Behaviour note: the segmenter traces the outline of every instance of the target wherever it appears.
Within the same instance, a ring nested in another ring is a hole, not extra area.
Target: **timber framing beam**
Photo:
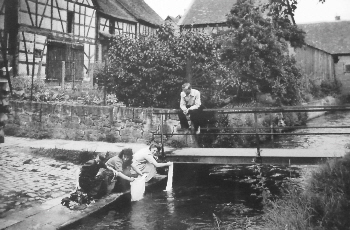
[[[22,24],[20,24],[19,31],[22,32],[34,33],[35,34],[46,36],[51,39],[55,39],[60,41],[64,41],[73,43],[85,43],[93,45],[95,45],[95,39],[81,36],[73,35],[75,36],[69,35],[66,33],[58,32],[54,32],[51,30],[42,28],[38,28]]]

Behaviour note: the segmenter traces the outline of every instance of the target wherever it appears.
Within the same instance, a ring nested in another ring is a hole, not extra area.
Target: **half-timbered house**
[[[98,50],[97,54],[98,56],[97,60],[100,61],[104,59],[106,53],[107,53],[109,37],[116,35],[125,35],[131,38],[137,38],[138,36],[149,35],[154,33],[160,25],[164,23],[160,16],[142,0],[98,0],[99,9],[98,12]]]
[[[3,24],[4,30],[7,35],[8,51],[8,55],[15,74],[24,75],[46,76],[46,79],[52,81],[59,81],[64,70],[67,81],[82,80],[84,76],[87,72],[89,63],[94,60],[95,47],[96,41],[96,6],[92,0],[0,0],[0,3],[4,17]]]
[[[6,58],[10,61],[9,65],[13,67],[14,75],[44,76],[49,81],[59,83],[63,74],[66,81],[80,81],[88,75],[90,64],[102,59],[103,51],[101,40],[103,41],[103,35],[125,34],[134,38],[140,35],[153,33],[164,21],[142,0],[18,0],[0,0],[0,22],[1,44],[6,52]],[[1,67],[5,64],[3,53],[0,60]]]

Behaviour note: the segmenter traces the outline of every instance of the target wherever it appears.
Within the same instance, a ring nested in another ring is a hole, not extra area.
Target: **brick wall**
[[[11,101],[12,112],[9,118],[8,124],[6,126],[6,131],[11,135],[28,136],[28,134],[36,135],[44,135],[43,138],[48,138],[78,140],[100,141],[123,142],[139,142],[144,143],[152,138],[152,132],[160,133],[161,125],[161,116],[153,113],[161,111],[164,112],[170,110],[162,109],[140,108],[101,106],[91,106],[69,105],[35,102]],[[179,123],[177,116],[168,114],[164,119],[166,124],[163,128],[163,133],[176,132],[176,127]]]

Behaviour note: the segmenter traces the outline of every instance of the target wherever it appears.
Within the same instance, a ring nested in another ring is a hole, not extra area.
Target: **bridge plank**
[[[256,160],[261,160],[261,163],[270,164],[294,164],[298,165],[311,164],[317,164],[331,158],[341,157],[345,155],[345,151],[341,149],[320,148],[306,149],[279,149],[265,148],[261,151],[260,158],[256,159],[257,148],[184,148],[171,151],[166,154],[166,158],[170,161],[174,161],[176,163],[191,163],[214,164],[250,164],[255,163]]]

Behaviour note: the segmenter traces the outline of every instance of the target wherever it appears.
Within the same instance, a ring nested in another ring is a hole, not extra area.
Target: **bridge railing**
[[[244,108],[222,109],[204,109],[203,112],[214,112],[220,114],[235,114],[250,113],[254,114],[254,127],[208,127],[204,129],[211,130],[219,130],[223,129],[228,130],[243,130],[254,131],[252,132],[242,132],[238,133],[234,132],[216,133],[202,133],[197,135],[255,135],[257,147],[257,157],[260,157],[260,151],[261,153],[259,135],[271,135],[273,140],[273,135],[343,135],[349,135],[350,132],[319,132],[297,133],[290,133],[274,132],[274,130],[281,130],[312,129],[325,129],[323,128],[331,129],[350,128],[350,126],[275,126],[272,121],[272,116],[270,116],[270,127],[258,127],[258,114],[275,113],[282,114],[280,113],[301,112],[325,112],[346,111],[350,111],[350,106],[345,105],[341,106],[299,106],[277,107],[254,107]],[[182,133],[163,133],[164,122],[166,117],[172,114],[178,114],[182,110],[176,109],[165,112],[154,112],[153,114],[161,115],[161,126],[160,133],[153,133],[153,135],[161,135],[161,143],[164,147],[164,135],[168,135],[172,136],[177,135],[195,135],[191,133],[182,134]],[[271,132],[259,132],[259,129],[267,129],[270,128]],[[164,155],[164,148],[163,153]]]

